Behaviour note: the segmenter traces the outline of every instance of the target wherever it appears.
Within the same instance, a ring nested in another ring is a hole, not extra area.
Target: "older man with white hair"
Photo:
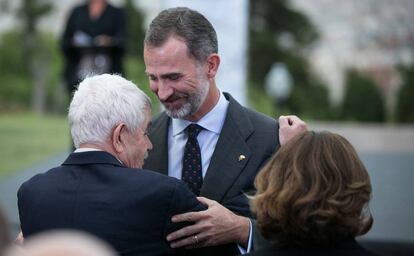
[[[151,100],[134,84],[119,76],[106,74],[86,78],[79,86],[71,102],[68,115],[72,137],[76,149],[60,166],[38,175],[23,183],[18,193],[18,203],[22,233],[25,238],[44,231],[56,229],[72,229],[86,231],[108,242],[122,255],[163,255],[176,253],[165,240],[166,235],[180,227],[171,222],[171,217],[178,213],[206,209],[189,190],[186,185],[177,179],[141,169],[148,151],[152,149],[152,145],[146,133],[151,119]]]

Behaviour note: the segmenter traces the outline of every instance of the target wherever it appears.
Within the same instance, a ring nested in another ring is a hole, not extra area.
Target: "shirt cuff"
[[[245,248],[239,244],[237,244],[237,246],[239,250],[240,254],[245,254],[250,253],[251,249],[252,241],[252,224],[250,218],[249,220],[249,233],[248,244],[247,249]]]

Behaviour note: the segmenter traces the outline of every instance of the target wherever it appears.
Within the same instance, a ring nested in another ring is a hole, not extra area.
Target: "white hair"
[[[118,75],[103,74],[89,77],[85,79],[80,83],[76,92],[75,92],[69,108],[68,118],[73,141],[76,148],[83,143],[89,143],[102,145],[110,138],[112,130],[115,126],[121,123],[125,123],[128,131],[134,131],[145,122],[146,111],[150,110],[151,106],[150,98],[133,83]]]

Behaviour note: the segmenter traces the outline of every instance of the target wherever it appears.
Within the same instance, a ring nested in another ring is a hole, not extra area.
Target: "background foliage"
[[[264,92],[264,80],[273,63],[278,62],[284,63],[287,67],[293,79],[293,89],[290,97],[287,103],[287,108],[283,110],[279,109],[273,112],[280,114],[284,112],[297,114],[303,118],[322,119],[327,119],[332,117],[326,86],[320,81],[312,73],[308,63],[305,57],[308,49],[317,41],[319,35],[315,27],[304,14],[292,8],[288,0],[250,0],[249,55],[249,85],[256,88],[252,89],[256,94],[260,93],[262,99],[268,97]],[[257,106],[254,101],[258,100],[255,96],[252,104]]]
[[[343,106],[335,107],[330,104],[327,87],[311,70],[311,66],[307,59],[309,50],[318,42],[318,31],[309,19],[302,13],[291,6],[289,0],[251,0],[249,18],[249,56],[248,79],[250,104],[259,111],[275,116],[286,113],[294,113],[305,119],[323,119],[369,121],[384,121],[382,96],[372,88],[373,82],[368,79],[360,79],[350,72],[347,84],[351,83],[356,85],[347,85]],[[48,112],[65,113],[69,101],[61,84],[62,58],[58,45],[58,38],[54,35],[37,29],[38,21],[53,10],[54,1],[44,0],[24,0],[22,7],[18,9],[16,15],[20,16],[20,22],[9,31],[0,35],[0,106],[0,111],[17,110],[35,110],[36,88],[43,83],[44,110]],[[125,0],[124,4],[128,17],[128,41],[125,62],[125,76],[139,85],[141,89],[148,92],[148,82],[144,72],[142,53],[144,33],[144,13],[134,5],[132,0]],[[284,62],[293,78],[293,89],[284,109],[279,109],[264,91],[264,80],[273,62]],[[413,122],[412,105],[414,101],[412,71],[408,68],[402,68],[403,85],[399,94],[394,120],[401,122]],[[364,93],[366,101],[373,99],[372,104],[365,104],[362,108],[353,106],[360,93]],[[155,112],[159,111],[159,105],[152,93],[147,93],[152,97]],[[35,43],[28,44],[28,33],[36,39]],[[30,67],[29,63],[44,75],[36,77],[36,69]],[[10,1],[0,0],[3,6]],[[39,59],[34,61],[29,58]]]
[[[407,67],[401,67],[400,69],[403,81],[402,85],[398,94],[396,110],[396,121],[404,123],[414,123],[414,64]]]
[[[385,122],[385,111],[383,99],[376,84],[370,79],[354,70],[349,70],[346,75],[345,94],[342,106],[342,119],[346,120],[376,122]]]
[[[11,110],[26,110],[32,108],[31,99],[33,91],[33,81],[28,71],[25,67],[26,57],[21,49],[22,39],[21,33],[15,29],[10,30],[10,31],[3,33],[0,39],[0,111]],[[62,67],[62,59],[57,44],[55,36],[49,33],[42,32],[39,36],[39,40],[46,51],[50,65],[47,65],[47,69],[45,81],[45,108],[51,112],[63,112],[68,102],[63,93],[59,93],[64,89],[60,85],[60,78]]]

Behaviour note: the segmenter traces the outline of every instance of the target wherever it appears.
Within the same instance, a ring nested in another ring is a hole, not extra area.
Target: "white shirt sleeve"
[[[245,254],[250,253],[251,249],[252,241],[252,224],[250,218],[249,220],[249,233],[248,244],[247,249],[246,249],[240,245],[238,243],[237,245],[240,252],[240,254]]]

